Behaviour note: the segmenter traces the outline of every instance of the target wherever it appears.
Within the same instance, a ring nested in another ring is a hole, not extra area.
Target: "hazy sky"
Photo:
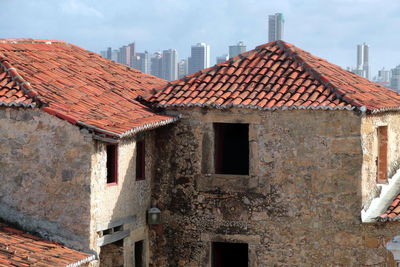
[[[97,53],[109,46],[116,48],[135,40],[138,51],[146,50],[150,52],[171,48],[177,48],[180,59],[189,56],[191,45],[198,42],[210,43],[212,62],[215,62],[215,57],[227,52],[229,46],[243,40],[249,50],[260,44],[267,43],[267,15],[279,12],[283,13],[285,18],[284,40],[343,67],[356,65],[356,44],[364,42],[370,45],[370,60],[373,74],[382,67],[391,68],[400,64],[400,1],[396,0],[141,0],[0,0],[0,16],[2,20],[0,31],[0,38],[36,38],[65,40]]]

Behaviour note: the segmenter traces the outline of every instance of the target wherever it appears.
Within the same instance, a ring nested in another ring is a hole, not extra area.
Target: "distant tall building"
[[[123,45],[119,50],[119,56],[118,63],[120,63],[129,66],[130,64],[131,58],[130,51],[131,51],[129,46]]]
[[[246,51],[246,47],[243,42],[238,42],[238,44],[237,45],[233,45],[229,46],[229,58],[232,58]]]
[[[188,73],[191,74],[198,71],[209,67],[210,65],[210,46],[204,43],[199,43],[197,44],[192,46],[191,49],[191,55],[189,59],[189,62]]]
[[[178,62],[177,66],[178,72],[178,79],[182,78],[186,75],[188,74],[188,60],[184,59],[182,59],[182,60]]]
[[[115,62],[118,62],[119,58],[119,50],[115,49],[113,50],[112,51],[111,56],[111,60]]]
[[[269,42],[283,39],[284,25],[284,18],[282,13],[276,13],[273,15],[269,15],[268,26],[269,24],[268,37]]]
[[[364,43],[362,44],[357,45],[357,68],[358,70],[362,70],[363,74],[362,77],[369,79],[369,46]]]
[[[387,70],[384,68],[382,68],[382,69],[378,71],[378,75],[374,77],[374,82],[376,82],[388,88],[390,88],[391,78],[391,70]]]
[[[228,56],[227,54],[223,54],[223,55],[216,57],[216,62],[217,64],[225,61],[228,60]]]
[[[127,59],[130,66],[131,60],[131,58],[134,57],[136,52],[135,47],[135,42],[128,44],[128,50],[129,54]]]
[[[356,67],[351,69],[350,71],[362,77],[369,79],[370,70],[369,65],[369,46],[364,43],[362,44],[357,45],[357,56]]]
[[[398,66],[391,70],[390,88],[397,91],[398,92],[400,92],[400,65],[398,65]]]
[[[166,80],[171,81],[176,80],[178,77],[178,72],[177,68],[178,60],[178,55],[176,50],[174,49],[167,49],[169,50],[164,50],[162,54],[162,78]]]
[[[106,53],[106,58],[111,60],[112,56],[112,48],[110,47],[108,47]]]
[[[160,52],[155,52],[151,58],[150,60],[151,64],[150,70],[150,74],[161,78],[162,76],[162,56]]]
[[[135,55],[131,57],[131,65],[132,67],[145,73],[150,73],[150,64],[149,55],[147,51],[143,52],[145,53],[135,53]]]

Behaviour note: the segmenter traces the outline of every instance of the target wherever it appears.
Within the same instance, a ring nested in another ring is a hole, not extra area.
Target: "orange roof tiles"
[[[194,106],[224,108],[234,107],[251,108],[264,110],[287,109],[343,109],[375,112],[400,109],[400,95],[395,92],[354,74],[283,41],[276,41],[259,46],[255,49],[244,53],[234,58],[170,83],[162,90],[146,99],[158,107],[189,107]]]
[[[0,223],[0,266],[16,266],[20,267],[25,266],[47,266],[51,267],[60,266],[80,266],[80,265],[91,261],[95,259],[95,256],[67,248],[59,244],[47,241],[32,235],[8,226],[4,223]]]
[[[146,129],[169,123],[177,118],[156,113],[144,105],[134,100],[138,96],[165,85],[166,81],[105,59],[94,53],[62,41],[56,41],[25,39],[0,39],[0,106],[11,106],[40,107],[45,111],[75,124],[116,137],[122,137]]]
[[[384,214],[380,215],[377,219],[377,221],[383,222],[386,221],[395,221],[400,220],[400,193],[393,201]]]

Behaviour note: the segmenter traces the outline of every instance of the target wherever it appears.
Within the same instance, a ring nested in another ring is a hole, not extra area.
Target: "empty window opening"
[[[387,175],[388,171],[387,159],[388,155],[388,127],[386,126],[382,126],[377,128],[378,142],[378,156],[376,161],[377,167],[377,182],[380,183],[387,183],[387,179],[388,179]]]
[[[99,258],[100,258],[100,266],[105,267],[123,267],[124,265],[124,256],[123,243],[123,239],[122,239],[115,242],[102,246],[101,247]]]
[[[248,244],[244,243],[234,243],[216,242],[212,242],[212,267],[229,267],[233,266],[238,267],[248,267]]]
[[[215,172],[218,174],[230,174],[249,175],[249,140],[248,136],[249,128],[249,124],[221,123],[214,123],[215,143]]]
[[[134,247],[135,263],[135,267],[144,267],[144,242],[142,239],[141,241],[135,242]]]
[[[118,171],[118,145],[116,144],[106,144],[107,161],[106,165],[107,169],[107,183],[109,184],[113,183],[117,183]]]
[[[143,139],[142,141],[138,141],[136,145],[136,180],[144,180],[145,178],[145,142]]]

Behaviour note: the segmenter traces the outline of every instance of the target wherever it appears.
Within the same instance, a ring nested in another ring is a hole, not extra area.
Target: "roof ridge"
[[[40,107],[47,104],[46,103],[41,96],[34,88],[33,89],[30,83],[22,78],[22,76],[18,73],[17,69],[12,66],[5,57],[0,54],[0,66],[3,70],[5,72],[10,76],[12,80],[16,82],[17,84],[23,91],[26,96],[31,99]]]
[[[330,89],[333,94],[339,99],[350,105],[351,105],[363,112],[366,111],[366,107],[357,101],[348,97],[346,97],[346,93],[338,87],[333,85],[329,80],[323,73],[319,72],[314,68],[304,59],[301,56],[298,52],[294,50],[295,46],[287,43],[279,39],[276,43],[288,56],[293,58],[295,62],[299,63],[301,67],[315,79],[325,86]],[[306,53],[308,52],[303,51]]]
[[[67,41],[59,40],[38,39],[29,38],[0,38],[0,43],[28,43],[33,44],[37,43],[37,44],[41,43],[48,44],[69,44]]]

